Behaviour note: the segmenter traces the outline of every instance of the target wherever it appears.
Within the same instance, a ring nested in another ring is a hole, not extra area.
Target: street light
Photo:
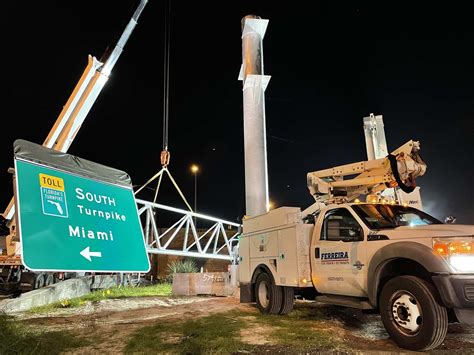
[[[196,214],[197,210],[197,174],[199,171],[199,166],[195,164],[194,163],[191,167],[191,171],[194,175],[194,211]],[[194,222],[196,229],[197,227],[196,220],[196,216],[194,219]]]
[[[273,201],[270,201],[269,199],[267,206],[267,211],[269,211],[273,209],[274,209],[274,205]]]

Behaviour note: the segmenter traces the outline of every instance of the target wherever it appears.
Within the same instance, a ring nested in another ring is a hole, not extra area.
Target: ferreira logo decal
[[[68,213],[66,201],[66,197],[64,185],[64,180],[61,178],[41,173],[39,175],[41,193],[43,213],[46,215],[48,215],[66,218],[68,217]]]
[[[349,252],[346,251],[342,252],[329,252],[321,253],[321,263],[324,264],[348,264],[349,262],[349,258],[348,253]]]

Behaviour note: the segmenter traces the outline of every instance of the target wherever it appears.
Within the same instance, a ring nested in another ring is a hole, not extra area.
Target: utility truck
[[[316,202],[303,211],[297,207],[281,207],[260,215],[244,219],[238,258],[241,302],[255,302],[262,313],[285,314],[292,311],[295,295],[329,304],[378,311],[388,333],[399,346],[413,350],[433,349],[442,343],[447,332],[448,322],[474,323],[474,226],[445,224],[418,209],[385,198],[381,192],[389,188],[400,189],[408,193],[415,189],[415,178],[425,173],[426,165],[419,155],[420,144],[415,141],[409,141],[386,157],[339,166],[307,174],[309,190]],[[365,201],[360,201],[361,196],[366,196]]]

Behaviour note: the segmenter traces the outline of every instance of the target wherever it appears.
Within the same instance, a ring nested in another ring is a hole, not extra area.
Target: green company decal
[[[22,255],[25,266],[32,270],[127,272],[147,272],[150,268],[136,205],[132,189],[95,180],[22,160],[16,160],[17,208],[22,246]]]

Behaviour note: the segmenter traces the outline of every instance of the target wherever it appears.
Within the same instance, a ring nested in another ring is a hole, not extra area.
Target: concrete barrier
[[[136,286],[140,281],[136,276],[131,278],[130,274],[117,274],[111,275],[97,274],[93,277],[93,281],[91,285],[91,290],[93,291],[102,289],[106,289],[114,287],[127,286]]]
[[[0,301],[0,312],[11,313],[25,311],[33,307],[42,306],[66,299],[69,299],[82,296],[91,292],[92,276],[84,276],[84,277],[67,280],[45,287],[22,294],[21,297]]]
[[[232,285],[231,278],[231,274],[228,272],[207,272],[205,273],[179,273],[173,274],[173,280],[172,289],[173,295],[180,296],[203,295],[232,296],[236,291],[236,286]]]
[[[120,284],[120,281],[116,275],[104,275],[98,274],[94,276],[93,277],[93,281],[91,284],[91,290],[95,291],[93,290],[103,289],[115,287],[119,284]]]

